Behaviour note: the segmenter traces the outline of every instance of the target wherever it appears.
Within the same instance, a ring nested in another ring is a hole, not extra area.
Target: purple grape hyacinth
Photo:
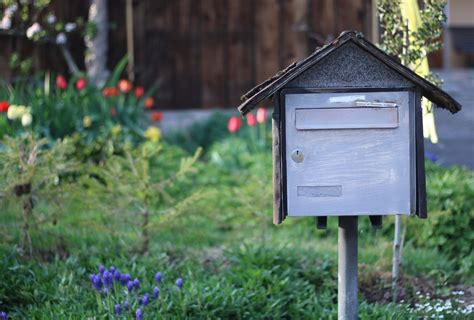
[[[127,285],[127,284],[131,279],[131,278],[130,274],[126,273],[127,274],[121,274],[120,279],[120,283],[121,281],[122,285]]]
[[[183,280],[182,278],[178,278],[176,281],[176,283],[175,283],[178,288],[181,289],[183,285]]]
[[[95,290],[99,291],[102,287],[102,281],[100,276],[99,274],[97,275],[92,275],[91,274],[90,279]]]
[[[120,281],[121,279],[121,275],[118,269],[116,269],[113,273],[113,277],[115,281]]]
[[[108,290],[105,286],[103,289],[103,293],[105,297],[108,295]]]
[[[143,318],[143,313],[141,309],[139,309],[141,308],[137,309],[135,314],[136,316],[136,320],[142,320]]]
[[[124,308],[127,312],[129,309],[129,304],[128,300],[125,300],[124,304]]]
[[[120,315],[122,311],[122,308],[120,304],[116,304],[114,307],[114,310],[116,315]]]
[[[154,287],[153,291],[153,295],[155,299],[156,297],[156,300],[159,296],[159,289],[158,287]]]
[[[103,281],[106,286],[112,286],[113,284],[113,274],[106,270],[103,274]]]
[[[155,280],[157,283],[161,283],[162,277],[162,276],[161,272],[157,272],[155,275]]]
[[[115,272],[116,268],[116,267],[112,265],[113,266],[109,267],[109,272],[113,274]]]
[[[136,277],[133,281],[133,284],[134,288],[139,289],[140,287],[140,282]]]
[[[0,320],[8,320],[8,313],[3,311],[1,311],[0,314]]]
[[[104,266],[103,265],[99,265],[99,273],[102,275],[105,271],[106,270]]]
[[[139,303],[144,306],[147,306],[149,302],[149,294],[147,293],[145,293],[143,297],[143,298],[140,299]]]
[[[129,292],[132,292],[134,287],[134,285],[132,281],[128,281],[127,284],[127,288]]]

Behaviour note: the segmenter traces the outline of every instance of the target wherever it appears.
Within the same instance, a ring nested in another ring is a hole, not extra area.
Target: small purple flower
[[[0,314],[0,320],[8,320],[8,313],[7,313],[3,311],[1,311]]]
[[[158,287],[154,287],[153,292],[153,296],[156,298],[160,297],[159,296],[159,289]]]
[[[175,283],[178,288],[181,289],[183,285],[183,280],[182,278],[178,278]]]
[[[111,286],[113,283],[113,276],[111,272],[110,274],[110,272],[106,270],[103,274],[103,280],[105,285],[107,286]]]
[[[116,268],[115,266],[111,266],[109,269],[109,272],[113,274],[115,272]]]
[[[103,293],[105,297],[106,296],[108,295],[108,290],[105,286],[103,289]]]
[[[162,277],[162,276],[161,272],[157,272],[155,275],[155,280],[157,283],[161,283]]]
[[[91,280],[93,285],[95,289],[95,290],[99,291],[102,287],[102,281],[100,275],[95,275]]]
[[[143,318],[143,313],[141,309],[137,309],[135,314],[136,316],[136,320],[142,320]]]
[[[434,162],[436,162],[438,159],[437,155],[429,151],[425,151],[425,157],[431,161]]]
[[[132,281],[128,281],[127,284],[127,288],[129,292],[132,292],[134,287],[134,285]]]
[[[103,265],[100,265],[99,268],[99,273],[102,274],[104,273],[106,269],[105,268]]]
[[[137,289],[141,288],[140,287],[140,282],[136,277],[133,281],[133,286]]]
[[[147,293],[145,293],[143,297],[143,298],[140,299],[139,303],[144,306],[147,306],[149,302],[149,294]]]
[[[120,280],[122,284],[122,285],[126,285],[131,279],[131,278],[130,274],[126,273],[128,274],[121,274],[121,278]]]
[[[129,307],[129,303],[128,300],[125,300],[124,305],[124,309],[128,311]]]
[[[121,275],[119,271],[119,270],[116,269],[113,274],[113,278],[117,281],[120,281],[121,277]]]
[[[92,284],[94,284],[95,276],[92,272],[89,277],[90,280]]]
[[[122,311],[121,305],[120,304],[116,304],[114,307],[115,313],[116,315],[120,315]]]

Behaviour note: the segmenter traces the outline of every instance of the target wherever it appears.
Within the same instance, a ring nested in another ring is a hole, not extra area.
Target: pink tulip
[[[258,123],[265,123],[266,121],[267,113],[265,108],[261,107],[259,107],[257,111],[256,119]]]
[[[236,133],[241,127],[242,123],[240,118],[236,116],[233,116],[229,119],[228,124],[228,129],[230,133]]]
[[[246,118],[247,118],[247,124],[250,126],[255,126],[257,123],[257,121],[255,117],[252,113],[249,113]]]

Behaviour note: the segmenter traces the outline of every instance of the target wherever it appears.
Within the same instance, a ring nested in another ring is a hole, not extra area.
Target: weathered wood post
[[[339,219],[338,244],[338,302],[338,320],[353,320],[357,319],[358,309],[358,216],[341,216]]]

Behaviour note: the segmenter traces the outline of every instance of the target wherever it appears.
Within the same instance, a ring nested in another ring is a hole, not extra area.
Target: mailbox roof
[[[461,105],[447,93],[435,85],[421,77],[410,69],[402,65],[387,54],[365,39],[361,33],[353,31],[345,31],[332,42],[318,49],[305,59],[298,62],[293,63],[283,70],[279,71],[277,74],[258,85],[243,95],[241,99],[245,101],[237,108],[243,116],[252,110],[263,100],[271,96],[277,91],[281,89],[292,80],[311,67],[318,63],[331,53],[339,48],[346,42],[351,41],[374,56],[378,59],[413,83],[421,89],[422,95],[440,107],[455,113],[461,110]]]

